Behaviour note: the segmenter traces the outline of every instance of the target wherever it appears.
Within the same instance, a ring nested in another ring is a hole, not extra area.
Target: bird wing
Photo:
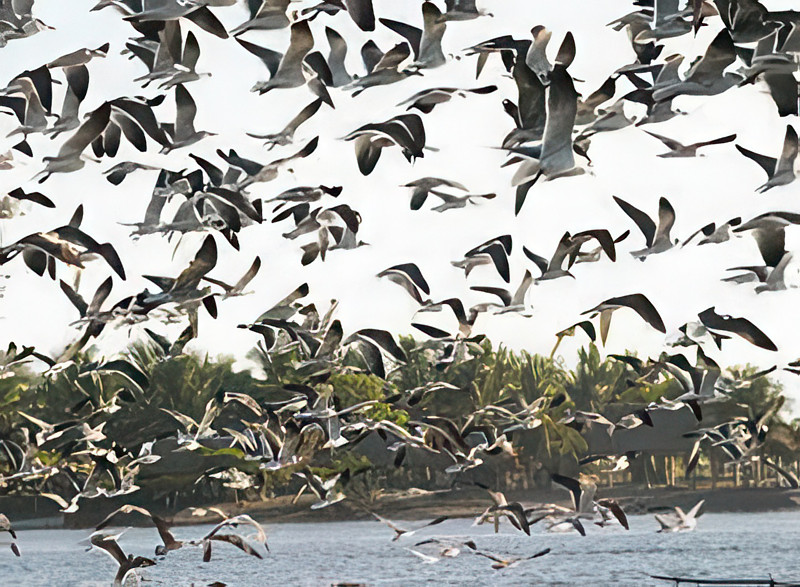
[[[200,56],[200,48],[196,37],[191,30],[187,35],[182,54],[181,64],[188,69],[194,71]]]
[[[263,556],[247,542],[245,538],[237,534],[216,534],[208,539],[226,542],[235,546],[247,554],[254,556],[259,559],[263,559]]]
[[[517,502],[513,502],[505,505],[497,505],[490,509],[497,511],[504,511],[510,513],[516,522],[517,522],[518,528],[530,536],[530,530],[529,523],[524,510],[520,503]]]
[[[571,169],[575,166],[572,138],[572,133],[577,112],[577,105],[578,95],[571,77],[566,70],[566,66],[558,64],[550,74],[550,84],[547,90],[547,113],[544,131],[541,160],[541,167],[544,173],[557,173]]]
[[[659,219],[657,232],[654,238],[654,242],[670,242],[670,232],[675,220],[675,212],[673,207],[665,197],[661,197],[659,200]]]
[[[389,268],[376,275],[379,277],[387,276],[390,272],[399,273],[405,276],[426,295],[430,295],[430,289],[428,284],[418,266],[414,263],[404,263]]]
[[[93,534],[90,539],[90,543],[106,552],[122,566],[128,562],[127,557],[114,539],[108,536],[101,534]]]
[[[705,78],[714,79],[723,77],[725,69],[729,66],[734,63],[737,57],[735,47],[729,31],[723,28],[712,41],[704,54],[689,70],[686,75],[687,80],[694,78]]]
[[[210,271],[215,267],[217,259],[217,248],[213,236],[208,235],[192,261],[187,268],[182,271],[176,279],[171,288],[174,291],[179,289],[196,287],[201,279]]]
[[[420,46],[423,35],[423,31],[418,28],[399,21],[380,17],[379,22],[396,33],[401,35],[407,40],[413,51],[415,59],[418,59],[420,54]]]
[[[583,492],[580,482],[576,479],[558,474],[553,474],[551,477],[554,482],[565,487],[569,492],[570,490],[574,510],[577,511],[581,502],[581,496]]]
[[[787,481],[789,485],[792,489],[796,489],[800,488],[800,482],[796,476],[792,472],[781,467],[774,463],[770,460],[765,458],[764,462],[766,466],[776,471],[781,477]]]
[[[406,533],[407,531],[399,527],[391,521],[373,512],[371,512],[373,516],[377,520],[384,524],[390,528],[397,533],[400,534]]]
[[[90,315],[98,313],[102,305],[112,290],[113,282],[111,277],[108,277],[97,289],[86,311]]]
[[[169,529],[170,527],[164,519],[156,515],[151,515],[152,520],[158,531],[160,537],[163,542],[165,547],[169,548],[170,546],[179,543]]]
[[[713,306],[698,314],[698,316],[703,324],[710,329],[727,331],[736,334],[755,345],[764,349],[773,351],[777,351],[777,347],[769,337],[754,324],[745,318],[735,318],[729,315],[721,315],[716,313]]]
[[[767,174],[770,179],[776,172],[778,161],[778,159],[757,153],[736,144],[735,147],[741,154],[757,163]]]
[[[183,84],[176,84],[175,96],[176,110],[175,137],[184,136],[188,136],[194,133],[194,121],[197,110],[196,104],[192,97]]]
[[[511,303],[512,297],[509,291],[505,289],[501,288],[480,286],[473,286],[469,288],[472,290],[495,295],[500,298],[501,301],[504,306],[507,306]]]
[[[726,135],[726,136],[711,140],[707,141],[698,142],[691,145],[690,146],[695,148],[699,148],[705,146],[711,145],[728,143],[733,141],[737,138],[737,134]]]
[[[347,12],[360,29],[364,31],[373,31],[375,28],[375,19],[372,0],[346,0]]]
[[[549,553],[551,550],[550,548],[547,548],[527,557],[523,560],[528,560],[540,557],[545,555]]]
[[[59,158],[63,157],[78,156],[99,136],[103,133],[110,120],[111,110],[111,104],[106,102],[91,113],[89,117],[68,140],[63,143],[58,153]]]
[[[88,307],[88,305],[82,297],[65,282],[61,279],[60,286],[62,290],[67,296],[70,301],[78,310],[81,317],[86,316]]]
[[[277,72],[279,66],[283,55],[276,51],[242,40],[237,35],[236,41],[246,50],[260,59],[268,69],[271,77],[274,77]]]
[[[645,130],[645,133],[659,140],[671,150],[678,150],[684,148],[683,144],[674,139]]]
[[[404,549],[408,551],[421,559],[427,563],[434,563],[439,561],[440,559],[436,557],[428,555],[419,551],[409,548]]]
[[[639,209],[618,197],[613,196],[614,200],[622,209],[636,224],[645,237],[647,247],[652,246],[656,231],[656,225],[649,216]]]
[[[287,125],[282,132],[288,135],[293,135],[297,128],[315,114],[319,109],[323,101],[319,98],[304,107]]]
[[[572,236],[573,240],[581,239],[588,236],[595,239],[612,262],[616,261],[616,256],[615,243],[619,241],[615,241],[608,230],[604,229],[594,229],[590,230],[582,231]]]
[[[782,152],[777,164],[775,171],[776,173],[787,172],[793,172],[794,168],[794,163],[798,153],[798,137],[796,132],[791,125],[787,125]]]
[[[548,262],[545,258],[534,253],[528,249],[523,245],[523,252],[528,259],[535,263],[540,270],[543,275],[548,269]]]
[[[625,513],[619,504],[615,500],[606,498],[604,499],[598,500],[598,504],[610,510],[615,517],[626,530],[630,529],[626,514]]]
[[[488,254],[491,258],[498,272],[505,282],[509,284],[510,278],[510,271],[507,254],[505,249],[501,243],[494,243],[483,250],[482,252]]]
[[[609,299],[603,304],[629,307],[635,311],[650,325],[664,334],[666,329],[662,319],[656,309],[646,296],[637,293]]]

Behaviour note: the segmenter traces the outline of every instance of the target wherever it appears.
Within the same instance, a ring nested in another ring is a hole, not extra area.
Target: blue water
[[[139,571],[142,586],[201,587],[218,580],[232,587],[269,586],[320,586],[344,582],[386,586],[435,585],[670,585],[649,578],[650,573],[711,578],[768,578],[770,572],[776,580],[800,582],[800,511],[750,514],[703,514],[694,533],[657,534],[658,525],[652,516],[630,516],[630,532],[618,527],[587,527],[588,535],[547,533],[543,527],[535,527],[530,538],[503,523],[497,535],[489,525],[474,527],[471,520],[450,520],[393,543],[393,532],[378,522],[329,522],[314,524],[268,524],[270,553],[262,560],[250,557],[227,544],[216,544],[212,561],[204,564],[200,547],[187,547],[171,553],[156,566]],[[106,554],[79,543],[90,535],[89,531],[61,530],[18,531],[18,542],[23,556],[16,559],[6,546],[0,546],[0,580],[2,585],[91,587],[111,585],[117,564]],[[552,553],[508,569],[492,570],[490,560],[468,553],[428,565],[403,548],[431,536],[473,537],[480,549],[503,555],[524,556],[549,547]],[[155,529],[131,528],[118,541],[127,554],[152,556],[158,537]],[[204,534],[210,526],[175,528],[177,538],[196,539]],[[136,584],[136,579],[130,576],[127,584]]]

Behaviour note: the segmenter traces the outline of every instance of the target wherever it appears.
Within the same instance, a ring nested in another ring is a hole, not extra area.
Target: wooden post
[[[499,513],[496,511],[494,514],[493,522],[494,528],[494,533],[499,533]]]
[[[676,460],[674,454],[669,457],[670,459],[671,482],[671,485],[675,486],[676,484]]]
[[[717,480],[717,476],[716,459],[714,453],[710,451],[709,456],[709,460],[711,479],[711,489],[714,490],[716,489]]]

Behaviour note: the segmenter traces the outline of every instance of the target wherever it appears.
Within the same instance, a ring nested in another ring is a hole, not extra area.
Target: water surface
[[[630,516],[631,529],[587,527],[588,535],[548,533],[536,526],[529,537],[504,524],[497,535],[489,525],[474,527],[471,520],[450,520],[392,543],[393,531],[376,521],[308,523],[268,525],[270,551],[262,561],[248,556],[228,544],[215,544],[213,560],[204,564],[200,547],[187,547],[169,554],[154,567],[140,570],[142,586],[201,587],[218,580],[232,587],[295,586],[321,586],[343,582],[385,586],[434,585],[670,585],[647,578],[651,574],[679,575],[710,578],[767,578],[770,572],[776,580],[800,582],[800,511],[750,514],[732,513],[702,515],[694,532],[657,534],[658,525],[652,516]],[[0,576],[4,585],[90,587],[111,585],[117,564],[106,554],[81,543],[91,532],[72,530],[30,530],[17,532],[23,556],[17,559],[6,547],[0,548]],[[431,536],[471,537],[485,551],[514,556],[529,555],[548,547],[553,550],[547,555],[506,570],[492,570],[490,560],[469,553],[428,565],[403,548]],[[152,556],[158,537],[154,528],[131,528],[119,539],[125,553]],[[179,539],[197,539],[211,526],[179,527],[174,532]]]

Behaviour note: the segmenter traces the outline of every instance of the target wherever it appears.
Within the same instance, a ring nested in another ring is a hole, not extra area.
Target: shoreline
[[[230,515],[247,514],[264,523],[309,523],[370,520],[372,510],[386,517],[407,520],[429,519],[444,515],[454,518],[476,517],[492,504],[486,492],[477,487],[443,492],[406,491],[386,492],[369,504],[348,499],[317,511],[309,508],[317,500],[312,496],[303,496],[293,505],[291,496],[282,496],[263,502],[244,501],[194,505],[204,508],[218,507]],[[644,490],[628,486],[599,489],[600,497],[615,498],[629,515],[656,513],[679,506],[687,510],[702,499],[704,512],[730,512],[755,513],[800,509],[800,490],[776,488],[743,488],[691,489],[667,487]],[[0,496],[0,512],[7,514],[16,529],[81,529],[93,527],[109,513],[125,503],[136,503],[136,499],[87,500],[82,508],[73,514],[61,514],[56,504],[45,498]],[[565,491],[520,490],[505,492],[509,501],[518,501],[526,506],[538,503],[554,503],[569,507],[569,499]],[[138,504],[172,520],[174,526],[183,526],[218,522],[219,516],[212,513],[202,516],[193,515],[188,507],[176,511],[165,509],[158,504]],[[133,516],[129,523],[133,525],[148,525],[146,521]]]

